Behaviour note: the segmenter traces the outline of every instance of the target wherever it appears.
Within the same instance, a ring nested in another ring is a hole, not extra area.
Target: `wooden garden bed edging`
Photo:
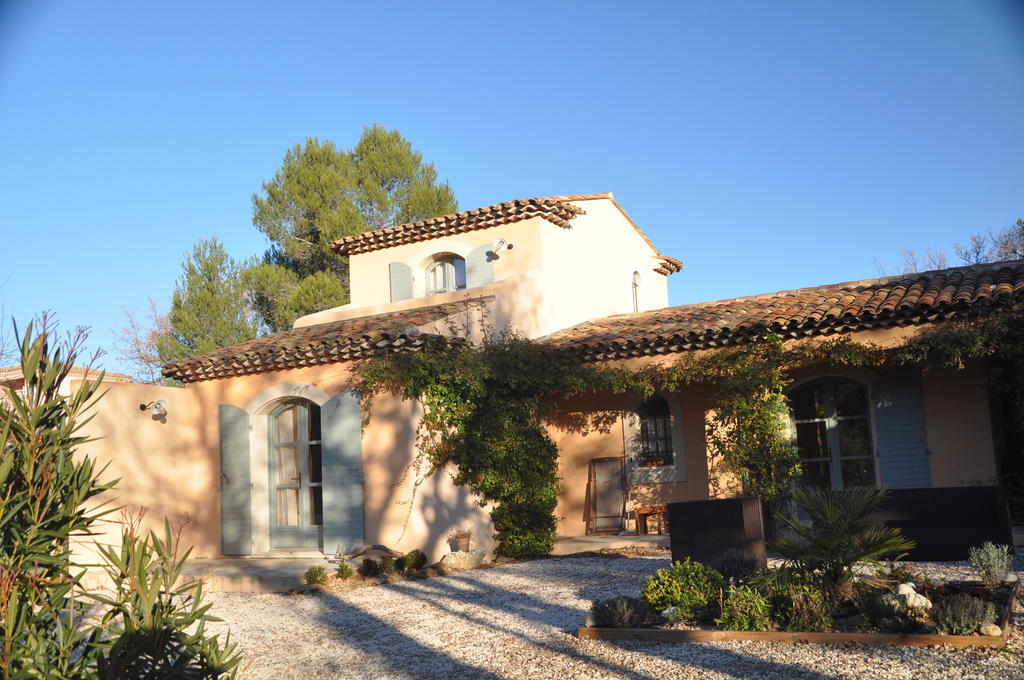
[[[1018,581],[1011,590],[1009,602],[999,622],[1003,632],[1002,636],[919,634],[758,631],[702,630],[642,628],[606,628],[582,627],[577,630],[579,639],[659,641],[657,642],[697,642],[753,641],[798,644],[802,643],[833,644],[891,645],[914,646],[948,645],[958,647],[1005,647],[1010,634],[1010,621],[1020,588]]]

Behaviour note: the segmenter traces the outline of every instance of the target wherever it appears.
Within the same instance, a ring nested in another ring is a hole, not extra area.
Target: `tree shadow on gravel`
[[[421,603],[431,606],[443,615],[456,617],[472,625],[481,626],[494,632],[518,638],[547,651],[594,667],[595,675],[609,674],[631,680],[652,680],[656,678],[632,668],[589,655],[574,639],[560,637],[553,640],[544,640],[453,608],[445,599],[485,607],[544,625],[571,636],[575,635],[575,628],[566,629],[565,624],[582,620],[584,611],[544,601],[526,593],[499,588],[480,581],[464,572],[454,580],[438,578],[417,582],[417,587],[400,582],[382,586],[407,595]],[[837,676],[829,675],[790,664],[752,657],[736,651],[716,646],[698,645],[691,647],[695,652],[682,658],[669,652],[678,650],[678,646],[664,643],[633,642],[625,644],[624,648],[675,664],[685,664],[742,680],[769,677],[799,678],[805,680],[838,680]],[[487,604],[483,598],[489,593],[501,596],[513,596],[516,602],[505,601],[497,605]],[[455,582],[472,585],[472,590],[453,586]],[[589,644],[610,644],[604,641]]]
[[[327,661],[316,677],[358,678],[377,677],[375,670],[370,668],[376,663],[391,670],[397,676],[419,679],[438,678],[454,678],[474,680],[500,680],[500,676],[486,669],[462,663],[440,650],[429,647],[394,628],[391,623],[330,594],[319,594],[325,609],[316,617],[338,639],[348,646],[358,650],[374,661],[363,661],[358,665],[348,665],[335,661]],[[303,663],[300,659],[296,659],[296,665]]]

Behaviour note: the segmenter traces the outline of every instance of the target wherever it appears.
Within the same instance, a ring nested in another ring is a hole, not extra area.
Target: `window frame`
[[[445,294],[465,290],[467,286],[467,271],[465,258],[454,253],[447,252],[435,255],[425,269],[425,277],[424,288],[426,296]],[[433,287],[435,273],[439,269],[443,270],[444,288]],[[461,273],[459,266],[461,262]]]
[[[268,413],[268,449],[270,468],[270,480],[271,506],[270,527],[278,527],[323,528],[323,437],[321,416],[316,418],[319,428],[318,438],[312,438],[310,416],[315,408],[319,412],[320,406],[311,400],[300,398],[284,400]],[[278,524],[277,510],[279,489],[293,488],[298,490],[297,525]],[[297,483],[283,483],[278,480],[278,448],[293,447],[297,450]],[[279,441],[278,419],[285,411],[295,408],[295,429],[301,436],[295,441]],[[321,496],[320,523],[315,522],[308,493],[303,491],[319,488]],[[320,468],[319,481],[312,481],[314,476],[311,472],[311,451],[314,446],[320,447]],[[303,475],[310,478],[303,483]]]
[[[828,457],[800,458],[801,466],[805,463],[828,463],[829,477],[829,485],[831,489],[858,488],[858,485],[846,485],[843,476],[843,463],[861,460],[870,460],[873,479],[872,488],[880,485],[879,459],[870,383],[845,375],[826,375],[815,377],[801,382],[787,390],[787,398],[790,402],[789,414],[791,438],[794,445],[798,446],[797,424],[823,423],[825,427],[825,442],[828,449]],[[867,443],[870,448],[870,455],[843,456],[840,435],[840,422],[865,421],[867,428]],[[864,401],[864,413],[860,415],[839,416],[835,396],[834,385],[842,382],[854,384],[863,389]],[[793,406],[793,396],[801,390],[812,389],[817,385],[821,385],[824,414],[820,417],[797,419]]]
[[[684,407],[679,393],[664,393],[660,392],[656,394],[667,403],[672,447],[672,463],[668,465],[649,467],[640,465],[638,455],[642,430],[639,410],[643,402],[638,394],[627,397],[624,406],[622,419],[623,447],[627,465],[627,479],[630,484],[681,482],[687,482],[687,464],[684,425]]]

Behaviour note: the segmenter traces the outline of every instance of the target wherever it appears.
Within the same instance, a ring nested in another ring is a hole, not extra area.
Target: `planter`
[[[704,630],[691,630],[644,628],[639,629],[582,627],[578,629],[578,637],[582,639],[655,641],[662,642],[698,642],[753,641],[798,644],[802,643],[831,644],[853,643],[867,645],[886,646],[893,645],[916,646],[947,645],[959,647],[1005,647],[1010,636],[1010,621],[1020,589],[1019,581],[1013,587],[1008,604],[998,622],[1003,632],[1002,636],[919,634],[808,632]]]

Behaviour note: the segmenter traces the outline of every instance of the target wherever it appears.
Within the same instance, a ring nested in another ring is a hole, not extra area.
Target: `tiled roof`
[[[557,197],[553,198],[533,198],[511,201],[489,206],[366,232],[357,235],[344,237],[332,243],[332,250],[338,254],[347,255],[364,253],[404,244],[417,242],[516,222],[539,216],[561,227],[567,227],[573,218],[585,211],[581,208]]]
[[[187,383],[284,369],[326,364],[362,358],[385,352],[420,348],[432,340],[441,341],[442,336],[420,332],[419,327],[442,320],[452,315],[480,305],[492,297],[479,297],[441,304],[296,328],[190,358],[165,367],[164,376]],[[446,338],[445,342],[463,342],[457,338]]]
[[[594,361],[673,353],[740,343],[767,332],[775,332],[787,339],[945,320],[973,307],[1024,299],[1024,260],[1007,262],[952,268],[863,281],[842,283],[735,299],[673,307],[638,313],[612,316],[576,325],[548,336],[545,340],[556,346],[575,350],[587,360]]]
[[[89,368],[78,366],[74,366],[69,370],[68,377],[72,379],[82,379],[87,377],[92,380],[96,379],[102,369],[96,368]],[[11,365],[13,366],[0,367],[0,382],[15,380],[19,380],[23,378],[22,370],[20,365]],[[112,382],[127,383],[132,382],[132,378],[126,375],[114,372],[106,371],[103,377],[103,382]]]

